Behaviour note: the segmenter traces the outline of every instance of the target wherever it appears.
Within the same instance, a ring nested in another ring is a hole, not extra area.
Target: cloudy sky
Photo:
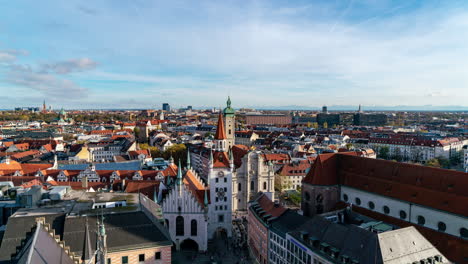
[[[176,106],[222,106],[228,94],[232,97],[234,106],[278,106],[293,105],[304,106],[339,105],[455,105],[468,106],[468,0],[309,0],[285,1],[201,0],[193,1],[121,0],[77,1],[0,0],[0,109],[41,104],[43,99],[57,108],[158,108],[164,101]]]

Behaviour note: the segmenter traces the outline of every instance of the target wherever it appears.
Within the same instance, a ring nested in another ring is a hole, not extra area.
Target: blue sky
[[[235,107],[293,105],[304,106],[339,105],[455,105],[468,106],[468,1],[403,0],[397,1],[381,0],[265,1],[210,1],[102,0],[96,1],[0,0],[0,109],[17,106],[40,105],[44,99],[55,108],[159,108],[164,101],[176,106],[222,106],[229,94]]]

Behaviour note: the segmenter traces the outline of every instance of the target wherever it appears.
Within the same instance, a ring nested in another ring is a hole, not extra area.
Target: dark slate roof
[[[96,170],[141,170],[141,162],[138,160],[129,162],[107,163],[97,163],[95,164]],[[88,168],[90,164],[59,164],[58,169],[61,170],[84,170]]]
[[[303,244],[307,246],[315,252],[323,257],[333,261],[330,257],[321,252],[319,248],[314,247],[311,242],[313,238],[318,239],[319,243],[325,243],[338,250],[340,257],[345,255],[352,259],[357,260],[360,264],[373,263],[383,263],[377,234],[358,227],[354,225],[347,225],[331,222],[320,216],[315,216],[300,227],[291,233],[292,236]],[[301,232],[306,231],[309,238],[306,242],[302,237]]]
[[[107,238],[107,242],[108,252],[113,252],[121,250],[139,248],[172,245],[170,238],[163,234],[143,212],[139,211],[137,212],[113,214],[104,215],[104,221]],[[65,221],[65,225],[63,239],[66,245],[70,247],[71,251],[81,257],[85,235],[86,218],[87,218],[92,250],[94,251],[96,246],[97,230],[97,221],[99,216],[79,216],[75,217],[68,217]]]
[[[44,217],[46,223],[50,224],[53,229],[55,230],[55,234],[62,236],[63,230],[63,224],[65,220],[65,214],[61,213],[56,214],[38,215],[28,216],[24,216],[10,217],[6,229],[5,234],[0,247],[0,263],[8,263],[12,256],[12,255],[16,253],[17,247],[20,249],[22,241],[26,242],[29,237],[33,235],[37,217]]]
[[[285,213],[280,216],[272,223],[271,230],[278,235],[285,237],[287,232],[289,232],[303,225],[309,218],[306,217],[301,215],[296,212],[291,210],[287,210]]]

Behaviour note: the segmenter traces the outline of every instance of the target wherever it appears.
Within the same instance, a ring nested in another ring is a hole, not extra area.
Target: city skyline
[[[167,3],[148,1],[133,1],[117,5],[112,2],[86,3],[79,1],[42,1],[6,2],[2,4],[0,30],[0,108],[12,108],[18,106],[39,106],[44,99],[56,109],[160,108],[162,103],[168,102],[176,107],[191,105],[195,107],[221,107],[229,94],[235,101],[237,107],[269,108],[291,106],[319,107],[323,105],[388,107],[395,106],[431,106],[435,109],[454,105],[456,110],[468,110],[468,77],[465,73],[468,37],[461,33],[468,29],[468,4],[462,1],[351,1],[297,1],[285,3],[263,1],[227,2],[217,3],[212,1]]]

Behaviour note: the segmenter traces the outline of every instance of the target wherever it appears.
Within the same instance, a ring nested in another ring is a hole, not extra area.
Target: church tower
[[[210,200],[208,232],[210,239],[222,232],[226,232],[227,237],[232,237],[232,181],[234,164],[233,163],[233,159],[227,146],[227,140],[222,113],[220,112],[218,122],[217,129],[214,141],[214,150],[209,150],[208,179],[208,183],[210,187]]]
[[[214,139],[214,147],[215,151],[224,152],[225,152],[229,149],[228,144],[227,136],[224,127],[223,116],[220,111],[219,115],[216,133]]]
[[[235,143],[235,111],[231,106],[231,102],[230,97],[228,97],[227,104],[226,108],[223,110],[223,114],[225,121],[225,125],[227,141],[227,149],[230,149]]]

